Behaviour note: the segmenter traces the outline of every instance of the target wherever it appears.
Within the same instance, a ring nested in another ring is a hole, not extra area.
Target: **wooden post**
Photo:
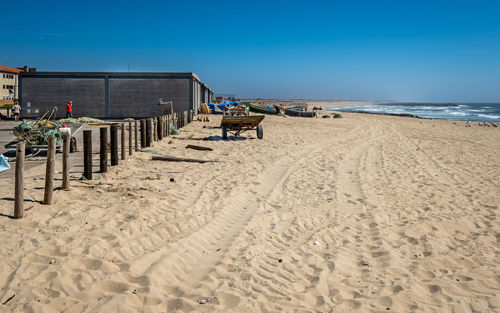
[[[111,156],[111,165],[114,166],[119,164],[118,157],[118,124],[117,126],[116,124],[111,126],[110,131],[110,136]]]
[[[166,119],[167,127],[167,136],[170,136],[170,129],[171,115],[167,115]]]
[[[121,123],[121,159],[124,160],[126,159],[126,130],[125,123]]]
[[[83,136],[84,144],[84,174],[83,176],[88,180],[92,180],[92,131],[90,130],[84,130]]]
[[[165,118],[164,116],[160,116],[160,119],[162,127],[162,132],[161,130],[162,136],[162,140],[165,136],[166,138],[165,132],[166,128],[165,130]]]
[[[16,147],[16,156],[15,179],[15,193],[14,216],[15,219],[19,219],[23,217],[24,207],[24,191],[23,187],[24,177],[24,169],[25,147],[25,141],[20,141]]]
[[[153,139],[154,141],[158,141],[157,132],[157,122],[156,118],[152,118],[153,126]]]
[[[152,129],[153,125],[151,117],[146,120],[146,147],[150,147],[152,143]]]
[[[62,189],[64,190],[68,190],[70,189],[69,178],[69,171],[70,165],[69,165],[70,143],[70,136],[68,133],[64,133],[63,136],[63,149],[62,170]]]
[[[48,142],[46,169],[45,183],[44,198],[43,204],[50,205],[53,203],[53,188],[54,170],[56,143],[56,137],[49,137]]]
[[[159,133],[160,135],[161,133],[160,140],[164,138],[165,137],[164,132],[165,129],[164,124],[164,120],[163,116],[159,116],[158,118],[159,120],[160,126],[161,124],[161,129]]]
[[[158,130],[158,140],[161,141],[163,137],[163,129],[162,120],[161,116],[159,116],[155,119],[157,119],[157,123],[158,127],[157,132]]]
[[[132,125],[132,121],[128,121],[128,154],[130,155],[134,154],[134,150],[132,148],[132,143],[134,136]]]
[[[138,133],[138,122],[136,119],[134,122],[135,139],[134,137],[135,141],[135,150],[138,151],[139,151]]]
[[[167,116],[165,116],[167,115],[163,116],[163,136],[164,138],[167,137]]]
[[[165,129],[164,130],[165,134],[164,137],[167,137],[168,135],[168,127],[169,129],[168,120],[168,116],[166,116],[168,115],[164,116]]]
[[[155,134],[156,136],[155,127],[155,123],[153,118],[150,118],[151,128],[150,127],[151,131],[151,141],[150,139],[151,145],[155,140]]]
[[[146,122],[143,118],[140,122],[141,140],[141,148],[145,148],[146,146]]]
[[[164,137],[167,137],[168,135],[168,120],[166,114],[163,119],[164,119]]]
[[[107,127],[101,127],[100,130],[100,172],[103,173],[107,172],[108,164],[108,144],[107,131]]]

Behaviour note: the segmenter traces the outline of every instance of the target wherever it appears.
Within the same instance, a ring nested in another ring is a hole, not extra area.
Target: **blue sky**
[[[367,100],[432,101],[500,101],[500,1],[233,1],[122,1],[15,1],[2,5],[3,34],[0,52],[0,64],[19,67],[26,64],[42,71],[127,71],[130,62],[132,71],[194,72],[217,93],[232,93],[242,97]]]

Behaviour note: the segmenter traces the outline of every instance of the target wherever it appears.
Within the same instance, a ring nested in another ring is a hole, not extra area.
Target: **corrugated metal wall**
[[[63,117],[66,113],[65,105],[69,100],[73,100],[73,116],[78,117],[85,116],[103,118],[149,117],[168,113],[165,108],[159,104],[160,97],[165,101],[172,101],[175,112],[193,109],[198,112],[201,102],[201,83],[192,73],[132,73],[39,73],[22,75],[20,80],[22,115],[27,118],[35,118],[54,107],[58,108],[58,117]]]
[[[160,106],[159,99],[161,98],[167,101],[172,101],[175,112],[188,110],[189,104],[189,79],[121,79],[109,78],[109,102],[110,118],[142,117],[155,116],[168,114],[165,107]]]
[[[83,79],[73,78],[55,78],[48,77],[44,78],[35,78],[21,79],[21,99],[22,115],[25,117],[37,117],[54,107],[58,108],[57,115],[58,117],[66,115],[66,102],[73,100],[75,107],[75,113],[80,112],[82,116],[87,116],[104,117],[105,93],[105,86],[104,79],[94,78],[87,78]]]

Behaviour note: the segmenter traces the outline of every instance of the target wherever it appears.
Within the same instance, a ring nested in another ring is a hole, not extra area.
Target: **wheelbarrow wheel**
[[[227,128],[226,126],[222,126],[222,135],[223,139],[227,139]]]
[[[263,137],[263,128],[261,124],[260,123],[257,127],[257,137],[258,139],[262,139]]]
[[[77,151],[77,143],[76,138],[72,137],[71,136],[70,143],[70,153],[73,153]]]

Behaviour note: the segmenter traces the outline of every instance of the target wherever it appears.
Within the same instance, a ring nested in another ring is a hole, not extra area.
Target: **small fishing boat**
[[[316,116],[316,112],[310,112],[304,111],[305,107],[303,106],[295,106],[297,107],[293,107],[285,108],[284,110],[285,114],[289,116],[304,117],[314,117]]]
[[[251,104],[246,104],[246,106],[248,106],[251,112],[262,114],[270,114],[275,115],[278,113],[276,109],[272,109],[266,108]]]

